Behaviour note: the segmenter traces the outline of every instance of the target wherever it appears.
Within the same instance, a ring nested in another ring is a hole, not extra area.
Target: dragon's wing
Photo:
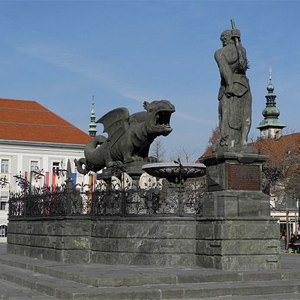
[[[118,108],[109,112],[100,118],[97,122],[98,123],[102,123],[104,126],[104,132],[108,132],[108,140],[110,140],[111,144],[111,146],[115,144],[118,140],[127,130],[129,126],[129,112],[127,108]]]

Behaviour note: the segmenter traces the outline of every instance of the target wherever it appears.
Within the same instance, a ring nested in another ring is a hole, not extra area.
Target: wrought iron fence
[[[118,184],[108,184],[101,182],[97,186],[83,185],[73,185],[70,179],[65,185],[54,187],[56,188],[46,187],[40,188],[34,187],[24,189],[19,193],[11,194],[9,201],[9,217],[12,218],[70,216],[70,215],[95,216],[187,216],[201,214],[200,198],[202,197],[204,190],[203,183],[196,180],[187,181],[184,185],[180,184],[171,184],[166,181],[153,184],[150,182],[143,187],[136,186],[128,183]]]

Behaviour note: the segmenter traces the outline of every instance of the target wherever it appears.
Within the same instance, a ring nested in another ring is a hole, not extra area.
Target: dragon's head
[[[172,104],[167,100],[155,100],[150,103],[146,101],[144,103],[144,107],[147,111],[147,129],[148,133],[157,135],[162,135],[166,136],[173,130],[170,126],[170,121],[172,113],[176,112],[175,111],[175,108],[173,104]]]

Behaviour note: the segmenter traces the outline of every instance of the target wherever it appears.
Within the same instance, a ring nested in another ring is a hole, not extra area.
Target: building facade
[[[84,156],[83,151],[86,144],[91,137],[76,127],[38,103],[34,101],[30,101],[7,99],[0,99],[0,198],[0,241],[5,238],[7,229],[8,201],[10,192],[17,192],[21,189],[18,184],[20,178],[26,181],[33,186],[54,185],[58,185],[64,183],[66,174],[67,163],[69,159],[71,163],[72,172],[78,183],[88,180],[76,171],[74,160]]]

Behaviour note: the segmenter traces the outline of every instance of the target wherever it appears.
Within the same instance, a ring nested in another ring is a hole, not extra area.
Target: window
[[[0,204],[0,209],[1,211],[6,210],[6,208],[7,202],[1,201]]]
[[[5,201],[8,202],[9,196],[9,191],[5,190],[7,191],[3,190],[0,190],[0,195],[1,193],[0,199],[1,201]]]
[[[60,168],[60,162],[54,161],[52,163],[52,168],[53,172],[59,173],[58,172],[58,171]]]
[[[9,173],[9,159],[1,159],[1,173]]]
[[[33,171],[39,169],[39,161],[33,160],[31,161],[30,162],[30,171]]]
[[[6,237],[7,235],[7,226],[5,225],[0,225],[0,237]]]
[[[56,161],[52,162],[52,167],[59,167],[60,166],[60,162],[54,162]]]
[[[9,192],[10,191],[5,191],[1,189],[0,192],[0,210],[7,210],[8,208]]]

